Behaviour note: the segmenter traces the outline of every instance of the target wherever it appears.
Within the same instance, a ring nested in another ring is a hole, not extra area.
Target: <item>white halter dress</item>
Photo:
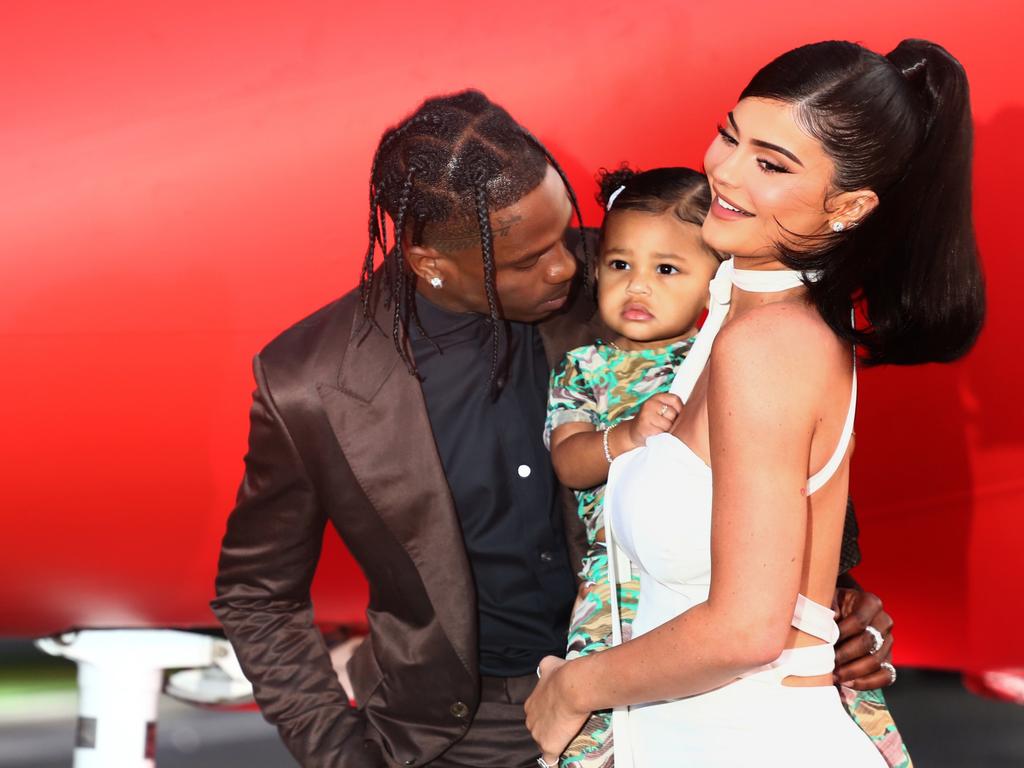
[[[713,691],[689,697],[616,709],[613,719],[616,768],[704,768],[714,766],[887,766],[879,752],[846,712],[834,686],[800,687],[781,685],[788,675],[813,676],[834,671],[834,645],[840,634],[831,609],[798,595],[791,625],[822,640],[822,644],[786,650],[775,661]],[[711,577],[712,474],[710,467],[676,436],[666,433],[648,438],[646,445],[617,457],[611,466],[605,497],[606,532],[611,573],[628,579],[630,561],[638,571],[641,584],[639,606],[631,631],[635,639],[708,599]],[[799,272],[735,270],[730,260],[723,263],[711,285],[712,310],[687,359],[680,366],[671,391],[686,401],[706,364],[713,341],[727,312],[734,284],[742,290],[769,292],[785,290],[802,284]],[[852,433],[857,384],[854,376],[847,419],[838,446],[826,466],[809,480],[808,495],[823,486],[841,464]],[[620,643],[618,609],[613,599],[613,644]]]

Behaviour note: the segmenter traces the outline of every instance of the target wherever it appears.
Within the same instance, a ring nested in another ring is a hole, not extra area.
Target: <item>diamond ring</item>
[[[897,673],[895,667],[891,663],[887,662],[883,662],[880,666],[888,672],[890,676],[890,685],[894,684],[897,678]]]
[[[872,638],[872,646],[869,653],[873,655],[879,651],[883,645],[884,641],[882,633],[876,628],[870,625],[865,628],[865,630]]]

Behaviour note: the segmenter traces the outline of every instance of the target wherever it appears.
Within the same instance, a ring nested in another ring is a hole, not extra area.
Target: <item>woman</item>
[[[672,388],[688,405],[669,431],[618,458],[611,469],[606,500],[613,534],[641,573],[641,597],[630,643],[571,662],[545,658],[537,690],[527,703],[528,724],[547,762],[552,762],[592,710],[630,705],[615,734],[617,766],[714,765],[883,766],[882,758],[845,712],[830,679],[837,631],[828,605],[834,588],[848,481],[856,387],[852,344],[860,344],[866,364],[950,361],[968,352],[980,329],[984,312],[983,289],[970,215],[971,129],[967,82],[962,67],[942,47],[923,41],[905,41],[885,58],[849,42],[824,42],[787,52],[757,73],[721,126],[704,159],[714,198],[702,231],[709,247],[734,255],[712,283],[712,312]],[[867,323],[851,327],[851,302],[859,301]]]

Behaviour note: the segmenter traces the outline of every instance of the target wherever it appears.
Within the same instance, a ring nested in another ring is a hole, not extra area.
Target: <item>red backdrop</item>
[[[386,4],[179,2],[6,4],[0,12],[0,239],[4,276],[0,284],[0,400],[5,407],[0,454],[0,497],[4,546],[0,564],[0,634],[41,634],[74,625],[201,625],[213,622],[208,608],[218,543],[242,467],[252,354],[276,332],[354,285],[365,236],[367,172],[378,135],[426,96],[472,85],[484,89],[544,140],[569,171],[591,223],[598,221],[591,177],[598,167],[628,160],[641,166],[699,163],[717,121],[758,66],[789,47],[818,39],[847,38],[885,52],[908,35],[938,40],[962,60],[971,78],[977,135],[975,213],[991,298],[988,325],[974,354],[957,365],[865,372],[853,479],[865,559],[856,576],[884,597],[897,625],[897,662],[970,668],[1024,663],[1018,581],[1023,544],[1024,410],[1016,396],[1024,371],[1015,319],[1024,279],[1016,245],[1017,187],[1024,174],[1024,83],[1017,58],[1024,32],[1018,0],[936,1],[644,3],[522,1],[499,9],[480,2]],[[366,590],[332,538],[315,588],[319,617],[350,620],[360,614]]]

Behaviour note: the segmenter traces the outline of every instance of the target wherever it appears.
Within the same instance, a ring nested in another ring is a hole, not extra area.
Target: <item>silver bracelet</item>
[[[609,464],[609,465],[613,462],[613,458],[611,455],[609,447],[609,436],[612,430],[622,422],[616,422],[605,429],[603,433],[603,448],[605,457]]]

